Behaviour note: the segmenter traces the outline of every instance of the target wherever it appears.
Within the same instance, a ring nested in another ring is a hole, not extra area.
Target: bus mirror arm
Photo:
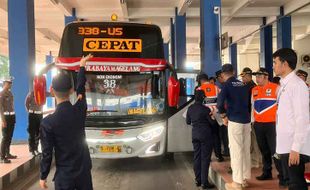
[[[168,63],[167,62],[167,67],[171,73],[171,76],[175,78],[177,81],[178,79],[177,74],[175,69],[174,68],[172,64]]]
[[[38,73],[38,76],[40,76],[47,73],[49,71],[55,66],[55,62],[48,64]]]

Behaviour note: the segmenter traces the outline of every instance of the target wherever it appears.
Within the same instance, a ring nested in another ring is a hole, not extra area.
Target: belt
[[[44,112],[40,111],[29,110],[29,113],[40,114],[44,114],[42,113]]]
[[[15,112],[5,112],[2,114],[7,115],[15,115]]]

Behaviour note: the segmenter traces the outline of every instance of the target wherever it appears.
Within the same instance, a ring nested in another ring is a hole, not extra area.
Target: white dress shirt
[[[310,132],[309,109],[309,91],[307,85],[294,73],[296,72],[292,72],[280,81],[281,85],[278,94],[278,102],[277,121],[276,125],[277,137],[277,141],[276,152],[279,154],[283,154],[290,153],[291,150],[298,152],[305,155],[310,155]]]

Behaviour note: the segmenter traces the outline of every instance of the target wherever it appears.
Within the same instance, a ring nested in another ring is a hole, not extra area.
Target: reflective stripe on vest
[[[254,106],[254,118],[256,122],[274,122],[276,121],[277,101],[277,91],[278,85],[274,83],[269,82],[267,85],[263,86],[257,86],[252,89],[252,96],[254,103],[253,108]]]

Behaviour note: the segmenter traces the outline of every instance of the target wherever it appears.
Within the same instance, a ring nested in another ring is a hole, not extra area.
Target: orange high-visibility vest
[[[264,86],[255,86],[252,90],[252,94],[254,113],[254,118],[256,122],[261,122],[265,123],[270,122],[274,122],[276,121],[277,101],[277,91],[278,85],[274,83],[269,82]]]
[[[216,85],[209,83],[205,83],[201,85],[199,89],[204,91],[206,97],[205,99],[206,105],[216,105],[217,98],[219,93],[219,89]]]

